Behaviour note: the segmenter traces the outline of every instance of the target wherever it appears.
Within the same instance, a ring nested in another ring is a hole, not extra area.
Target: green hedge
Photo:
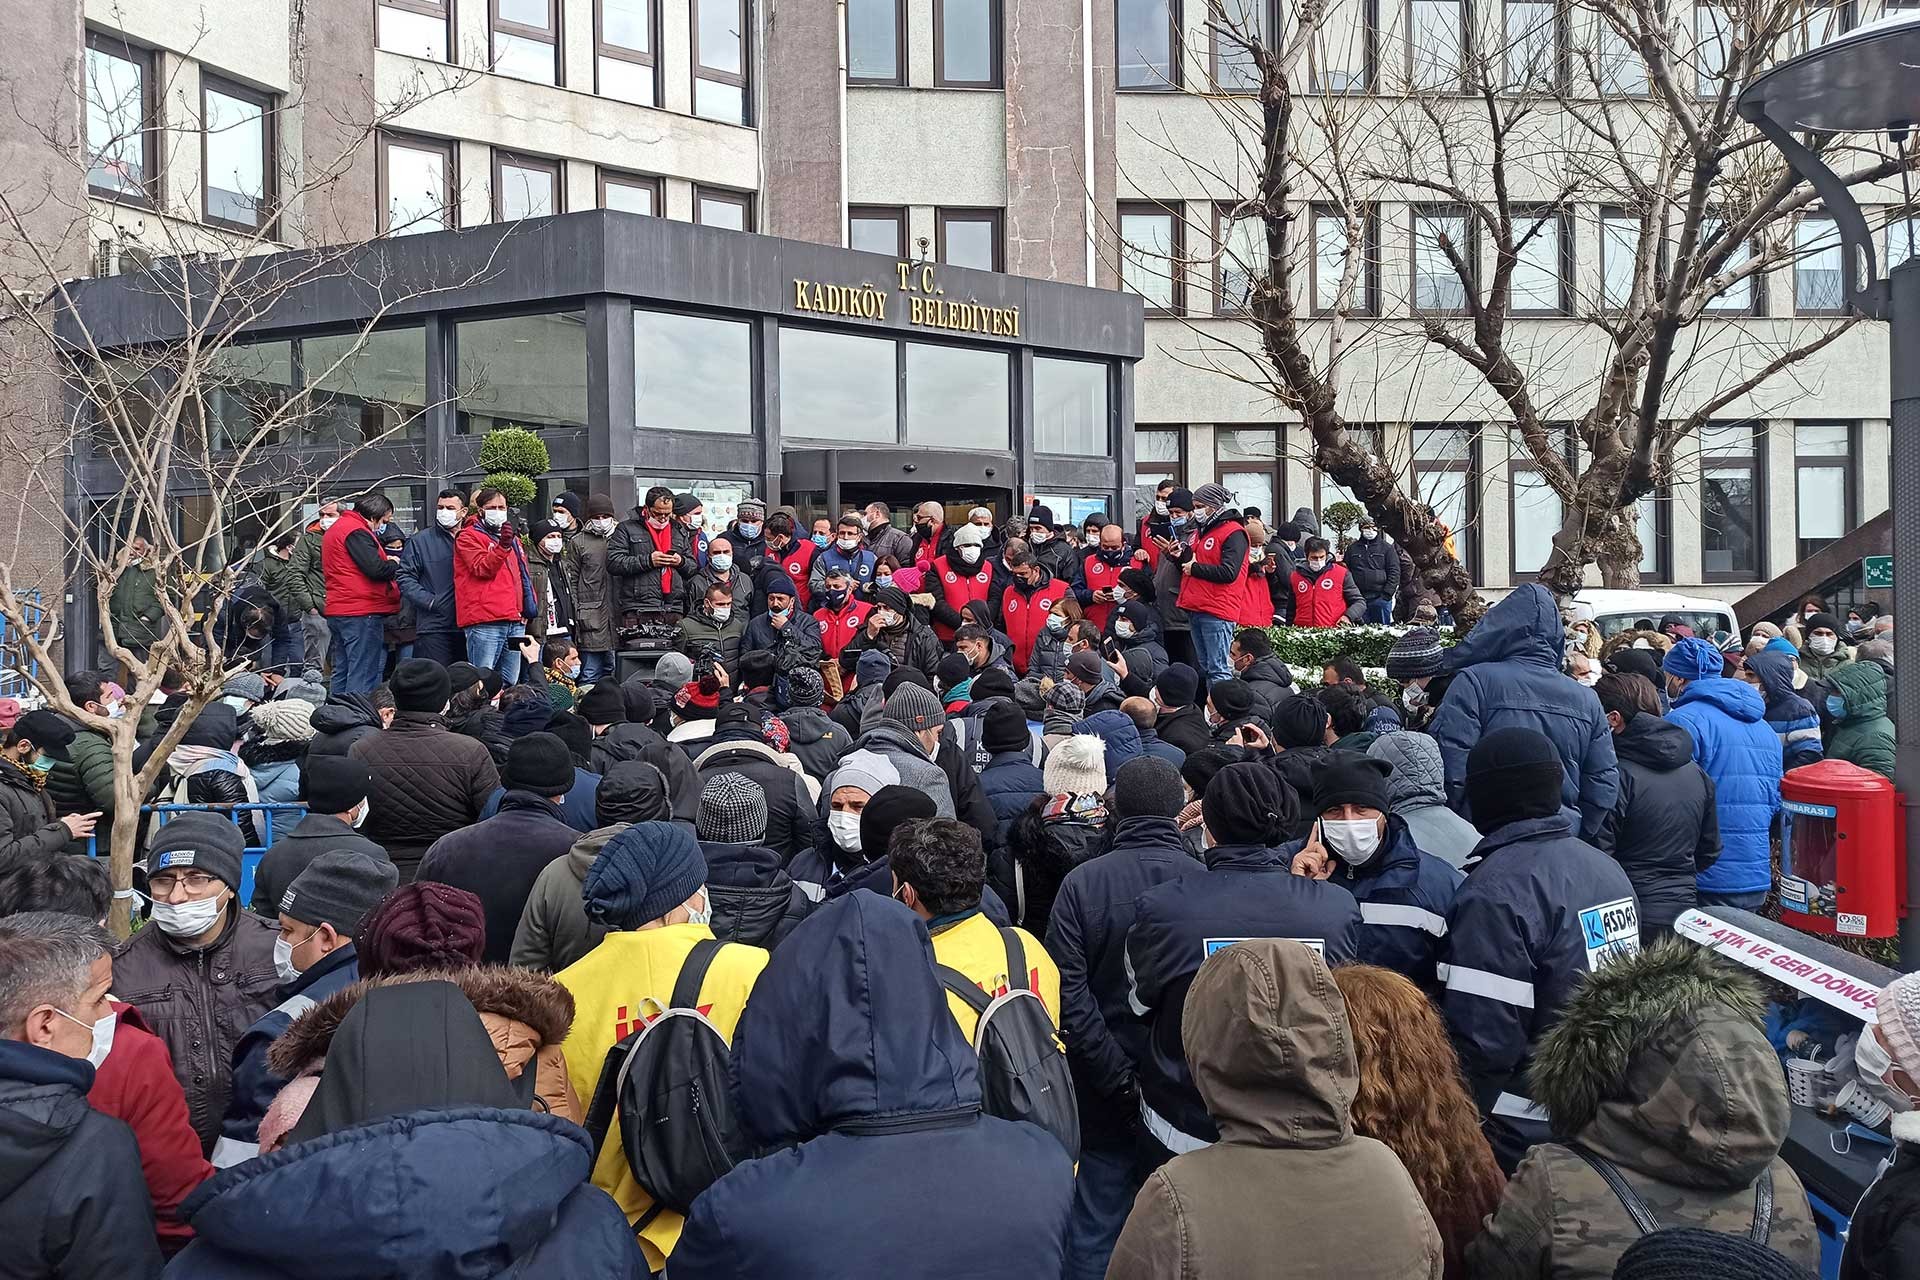
[[[515,426],[490,431],[483,439],[478,454],[480,468],[490,473],[516,472],[524,476],[539,476],[550,468],[550,457],[546,444],[534,433]],[[509,492],[510,501],[521,502],[531,500],[533,495],[530,490],[524,499],[517,499]],[[498,476],[489,475],[489,483],[499,484]]]
[[[484,476],[481,483],[482,487],[496,487],[503,492],[510,507],[522,507],[532,502],[537,495],[537,487],[534,481],[528,476],[517,471],[495,471]]]
[[[1272,627],[1268,629],[1277,656],[1291,667],[1319,669],[1335,658],[1347,657],[1366,668],[1385,668],[1388,652],[1395,640],[1413,628],[1408,626],[1371,624],[1329,628]],[[1452,629],[1439,627],[1438,632],[1443,647],[1456,642]]]

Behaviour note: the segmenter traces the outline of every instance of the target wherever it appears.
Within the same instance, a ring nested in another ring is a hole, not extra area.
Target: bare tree
[[[1637,501],[1675,478],[1676,446],[1718,418],[1755,416],[1767,396],[1803,395],[1802,367],[1857,323],[1841,313],[1837,232],[1817,219],[1818,198],[1736,112],[1738,94],[1771,65],[1825,39],[1840,10],[1805,0],[1739,0],[1699,7],[1658,0],[1513,1],[1493,10],[1502,29],[1429,26],[1427,16],[1467,7],[1382,3],[1379,32],[1366,32],[1360,0],[1322,0],[1297,7],[1284,30],[1270,30],[1258,0],[1210,0],[1206,25],[1217,71],[1201,90],[1234,141],[1231,164],[1203,164],[1168,144],[1164,154],[1231,198],[1209,261],[1243,301],[1246,326],[1237,336],[1203,324],[1176,358],[1238,379],[1301,418],[1312,444],[1311,464],[1354,495],[1409,552],[1424,587],[1469,620],[1481,607],[1410,467],[1381,455],[1349,423],[1380,420],[1376,388],[1354,386],[1355,369],[1432,369],[1438,351],[1469,373],[1457,416],[1503,435],[1560,502],[1560,523],[1540,580],[1560,594],[1577,590],[1592,563],[1607,586],[1638,585]],[[1920,150],[1869,137],[1821,137],[1810,144],[1854,187],[1884,182],[1912,169]],[[1405,319],[1378,305],[1380,209],[1410,204],[1412,278]],[[1764,279],[1799,262],[1831,297],[1830,314],[1750,322]],[[1567,276],[1565,251],[1582,220],[1598,220],[1606,260],[1596,288]]]

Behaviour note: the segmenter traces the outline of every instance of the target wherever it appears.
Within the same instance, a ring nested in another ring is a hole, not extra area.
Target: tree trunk
[[[1437,597],[1463,631],[1475,623],[1486,608],[1463,565],[1446,550],[1446,535],[1430,508],[1412,499],[1399,486],[1396,475],[1383,459],[1371,456],[1340,428],[1310,423],[1317,444],[1313,463],[1356,496],[1385,532],[1407,551],[1423,590]]]
[[[115,743],[114,806],[109,837],[110,878],[115,895],[111,905],[109,927],[115,936],[123,939],[131,935],[133,899],[128,895],[133,887],[132,872],[143,796],[139,792],[138,777],[132,767],[130,748],[123,757],[117,734]]]

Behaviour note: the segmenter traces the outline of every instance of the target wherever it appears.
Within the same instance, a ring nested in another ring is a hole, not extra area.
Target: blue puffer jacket
[[[1338,858],[1330,881],[1349,891],[1359,903],[1361,920],[1358,945],[1360,962],[1394,970],[1429,991],[1437,990],[1435,971],[1437,956],[1447,932],[1447,915],[1464,876],[1440,858],[1421,851],[1402,817],[1389,816],[1384,848],[1365,867],[1351,868]],[[1289,864],[1307,842],[1304,838],[1283,846],[1280,851]]]
[[[1012,821],[1031,806],[1032,800],[1046,791],[1041,770],[1035,766],[1026,750],[993,753],[980,773],[980,785],[999,821],[999,837],[1003,842]]]
[[[1760,681],[1765,698],[1767,723],[1780,740],[1784,771],[1820,761],[1824,755],[1819,718],[1812,704],[1793,689],[1793,664],[1791,655],[1769,648],[1747,658],[1745,665]]]
[[[1765,704],[1758,690],[1743,681],[1716,677],[1689,682],[1667,717],[1687,729],[1694,741],[1694,758],[1714,782],[1722,845],[1721,858],[1697,879],[1702,893],[1739,894],[1767,891],[1771,886],[1770,832],[1780,806],[1782,755],[1778,736],[1765,719]]]
[[[287,1079],[272,1071],[267,1062],[267,1051],[298,1017],[317,1003],[360,980],[356,949],[351,942],[327,955],[281,988],[282,1001],[256,1021],[239,1041],[233,1055],[233,1090],[211,1158],[216,1167],[226,1168],[257,1155],[259,1124]]]
[[[406,1276],[413,1280],[466,1280],[505,1276],[560,1280],[616,1280],[648,1274],[626,1218],[612,1199],[590,1183],[592,1144],[582,1128],[547,1113],[472,1107],[418,1111],[339,1131],[243,1163],[203,1185],[182,1207],[198,1238],[165,1269],[168,1280],[355,1280]]]
[[[1497,603],[1463,641],[1448,651],[1447,660],[1455,674],[1430,730],[1442,750],[1449,805],[1463,816],[1471,817],[1464,793],[1467,754],[1484,733],[1518,726],[1544,734],[1554,745],[1564,765],[1562,803],[1580,813],[1582,834],[1595,835],[1617,800],[1617,763],[1608,722],[1595,693],[1560,673],[1566,634],[1552,594],[1538,584],[1525,584]]]
[[[695,1202],[670,1261],[672,1280],[838,1280],[842,1277],[916,1276],[926,1280],[1060,1274],[1073,1179],[1070,1157],[1054,1138],[1035,1127],[983,1115],[975,1054],[962,1036],[933,973],[931,944],[924,923],[899,903],[858,891],[822,906],[774,952],[736,1029],[731,1056],[744,1126],[752,1143],[775,1153],[737,1165]]]

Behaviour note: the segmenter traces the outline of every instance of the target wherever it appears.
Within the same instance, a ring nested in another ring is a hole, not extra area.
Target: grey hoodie
[[[934,799],[937,817],[952,818],[957,815],[946,772],[927,755],[919,740],[904,726],[894,721],[882,719],[868,727],[863,724],[863,735],[856,744],[856,750],[871,751],[886,757],[897,769],[901,784],[923,791]]]
[[[1369,756],[1386,761],[1393,768],[1387,782],[1392,813],[1402,818],[1420,850],[1436,856],[1460,870],[1481,838],[1475,826],[1445,806],[1444,764],[1437,743],[1427,734],[1402,730],[1381,734],[1368,749]]]

